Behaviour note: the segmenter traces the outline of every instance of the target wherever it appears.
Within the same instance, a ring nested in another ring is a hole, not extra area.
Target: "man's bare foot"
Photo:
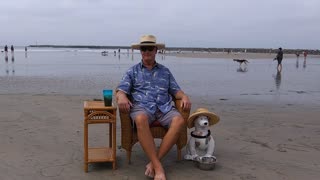
[[[145,175],[151,178],[153,178],[155,176],[155,172],[153,166],[151,162],[149,162],[146,166],[146,168]]]
[[[156,168],[154,169],[155,173],[154,180],[166,180],[166,178],[164,170],[162,167],[158,167],[160,168]]]

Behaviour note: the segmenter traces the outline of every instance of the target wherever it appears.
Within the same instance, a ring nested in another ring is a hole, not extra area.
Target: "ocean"
[[[281,73],[277,73],[276,67],[278,62],[266,59],[249,60],[248,65],[240,65],[230,59],[218,58],[214,59],[198,58],[184,58],[173,56],[166,56],[158,53],[157,58],[157,62],[166,66],[171,70],[182,89],[193,98],[199,98],[210,101],[224,101],[233,100],[262,102],[277,102],[290,104],[297,103],[320,104],[320,59],[308,57],[306,61],[302,58],[283,59],[283,69]],[[115,50],[109,50],[106,56],[101,56],[101,49],[35,48],[29,48],[26,53],[22,47],[16,49],[13,55],[9,51],[7,57],[4,52],[0,52],[0,94],[56,94],[79,95],[93,95],[100,96],[102,93],[102,89],[114,89],[127,69],[140,61],[140,55],[138,51],[132,53],[122,49],[120,53],[113,54]]]

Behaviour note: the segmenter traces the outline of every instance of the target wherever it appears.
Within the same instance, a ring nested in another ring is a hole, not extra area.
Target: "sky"
[[[152,34],[156,36],[159,43],[165,43],[167,47],[200,47],[223,48],[276,48],[280,47],[294,49],[320,49],[320,0],[223,0],[163,0],[159,1],[145,0],[3,0],[0,5],[0,46],[11,45],[51,44],[56,45],[103,45],[128,46],[139,41],[140,36],[144,34]]]

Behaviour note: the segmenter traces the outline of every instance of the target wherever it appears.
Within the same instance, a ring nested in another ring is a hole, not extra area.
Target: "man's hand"
[[[180,90],[175,94],[175,98],[177,99],[181,99],[182,103],[181,104],[182,109],[185,110],[190,110],[191,108],[191,101],[190,101],[188,96],[181,90]]]
[[[118,103],[119,111],[122,112],[129,113],[130,111],[130,107],[131,109],[132,104],[125,93],[121,91],[118,91],[116,95],[117,105]]]
[[[187,95],[183,95],[181,99],[182,101],[181,105],[184,111],[185,110],[190,110],[191,108],[191,103],[188,96]]]

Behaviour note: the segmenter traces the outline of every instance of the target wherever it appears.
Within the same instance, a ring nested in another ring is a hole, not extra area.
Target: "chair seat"
[[[157,120],[153,122],[150,126],[151,127],[163,127],[158,120]]]

